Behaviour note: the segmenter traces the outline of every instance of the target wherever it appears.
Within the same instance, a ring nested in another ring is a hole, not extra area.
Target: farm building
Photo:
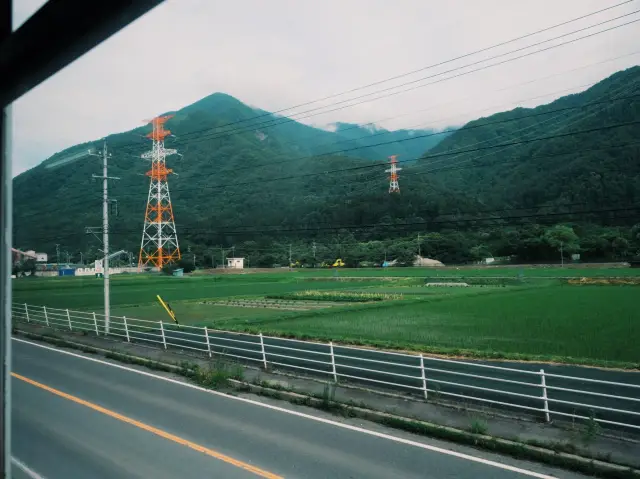
[[[244,267],[244,258],[227,258],[227,268],[236,269],[243,269]]]
[[[414,262],[414,266],[431,267],[443,267],[444,265],[443,263],[439,261],[434,259],[426,258],[419,256],[417,256],[415,261]]]

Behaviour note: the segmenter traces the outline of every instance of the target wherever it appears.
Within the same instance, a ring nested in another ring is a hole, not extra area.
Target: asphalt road
[[[14,340],[12,393],[13,407],[13,455],[45,479],[80,477],[103,478],[239,478],[262,477],[310,478],[425,479],[489,477],[499,479],[562,477],[576,479],[581,476],[481,452],[345,419],[340,419],[274,401],[253,400],[207,392],[130,368],[114,366],[87,356],[63,353],[47,346],[43,348],[20,340]],[[15,477],[29,477],[18,471]]]

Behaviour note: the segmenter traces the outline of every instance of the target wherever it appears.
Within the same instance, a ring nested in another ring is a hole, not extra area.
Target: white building
[[[238,269],[243,269],[244,267],[244,258],[227,258],[227,268]]]

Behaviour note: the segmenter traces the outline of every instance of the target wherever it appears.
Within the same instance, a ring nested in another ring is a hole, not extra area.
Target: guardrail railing
[[[372,384],[421,396],[426,400],[441,397],[527,411],[537,415],[548,423],[555,416],[592,421],[611,427],[621,427],[640,431],[640,373],[633,377],[638,383],[614,381],[549,373],[543,369],[533,370],[522,368],[498,366],[484,363],[384,351],[326,343],[227,331],[204,327],[183,325],[118,316],[109,316],[109,334],[128,342],[152,344],[165,349],[174,348],[193,351],[209,356],[218,355],[257,363],[266,369],[271,365],[329,377],[334,381],[346,380],[359,383]],[[41,324],[53,328],[87,332],[100,336],[104,335],[105,315],[97,313],[13,303],[12,308],[13,318],[18,321]]]

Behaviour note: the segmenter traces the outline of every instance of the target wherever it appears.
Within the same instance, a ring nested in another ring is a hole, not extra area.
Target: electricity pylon
[[[389,157],[390,159],[390,165],[391,165],[390,169],[385,170],[385,172],[390,173],[390,180],[389,193],[399,193],[400,191],[398,180],[398,176],[397,172],[403,169],[397,167],[397,158],[396,160],[397,155],[393,155]]]
[[[170,130],[165,130],[163,124],[174,115],[167,115],[151,119],[153,130],[146,136],[153,140],[152,150],[141,155],[143,159],[151,159],[151,169],[145,174],[151,178],[144,224],[138,266],[140,268],[150,263],[161,269],[164,265],[175,262],[181,258],[167,178],[174,170],[166,168],[166,156],[178,153],[175,149],[165,149],[164,140],[170,134]]]

